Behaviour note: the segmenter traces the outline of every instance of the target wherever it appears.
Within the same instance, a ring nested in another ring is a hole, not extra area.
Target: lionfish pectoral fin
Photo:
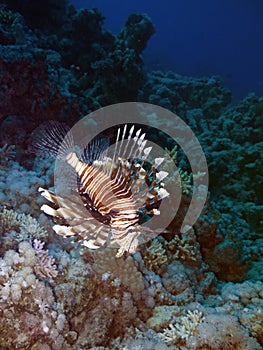
[[[89,239],[91,240],[83,240],[83,241],[82,245],[90,249],[98,249],[102,247],[95,241],[97,240],[93,240]]]
[[[71,237],[76,235],[77,234],[73,231],[72,227],[68,226],[59,225],[55,225],[54,224],[53,229],[58,235],[61,235],[67,237]]]
[[[68,125],[55,121],[49,121],[42,124],[33,131],[30,142],[32,150],[38,155],[44,157],[50,157],[58,159],[64,159],[68,153],[70,149],[74,148],[74,143],[73,136]]]
[[[42,205],[40,209],[46,214],[54,217],[59,216],[56,210],[45,204],[43,205]]]
[[[138,237],[139,233],[135,230],[130,230],[128,234],[122,237],[119,236],[118,232],[113,232],[117,230],[112,230],[111,244],[109,245],[113,246],[118,245],[119,247],[118,251],[116,255],[117,258],[123,256],[126,251],[129,254],[133,254],[137,251],[138,243],[139,245]]]
[[[131,241],[128,241],[118,249],[118,251],[116,255],[117,258],[122,257],[124,254],[126,252],[130,254],[132,254],[136,253],[138,245],[138,240],[139,239],[135,238]]]
[[[56,197],[53,193],[41,187],[39,187],[38,189],[38,193],[39,191],[41,195],[48,200],[53,203],[56,203],[57,202]]]

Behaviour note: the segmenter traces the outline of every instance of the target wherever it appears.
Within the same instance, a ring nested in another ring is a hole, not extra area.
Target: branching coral
[[[143,257],[147,268],[153,271],[160,272],[160,270],[164,268],[164,264],[167,263],[168,259],[166,252],[166,251],[163,246],[163,245],[158,238],[154,238],[151,242],[150,246],[143,250]]]
[[[170,150],[166,148],[165,149],[168,157],[166,158],[163,167],[164,172],[167,169],[171,168],[171,162],[173,162],[174,163],[172,167],[174,169],[173,173],[169,175],[168,179],[172,185],[181,190],[182,193],[187,195],[191,194],[192,190],[192,174],[184,170],[178,166],[179,161],[178,160],[178,146],[176,145]]]
[[[195,310],[194,311],[188,310],[185,316],[182,316],[177,319],[176,318],[176,323],[174,322],[169,325],[169,328],[164,329],[163,333],[161,333],[161,337],[166,343],[171,344],[177,345],[183,340],[191,336],[197,335],[197,328],[199,324],[203,322],[204,318],[202,312]]]
[[[34,265],[34,269],[37,275],[43,278],[43,279],[47,279],[51,281],[58,275],[57,267],[55,264],[55,259],[51,256],[48,254],[48,250],[43,249],[45,243],[40,241],[36,239],[34,239],[33,244],[37,258],[36,264]]]
[[[193,234],[186,233],[188,234],[182,234],[181,236],[177,235],[175,235],[173,239],[165,243],[168,250],[170,258],[170,260],[174,260],[174,259],[188,262],[197,262],[201,260],[199,245],[196,241],[195,235],[193,229],[191,229],[191,233]]]
[[[169,263],[178,260],[183,262],[188,265],[195,266],[199,266],[201,261],[201,257],[199,244],[196,240],[195,234],[193,228],[186,233],[181,235],[176,235],[170,240],[166,240],[162,237],[160,237],[153,239],[148,247],[142,249],[142,254],[147,268],[158,273],[163,272]]]
[[[46,241],[48,237],[48,233],[44,228],[40,226],[37,220],[30,215],[22,214],[24,213],[19,213],[13,210],[4,208],[2,212],[0,212],[0,219],[2,235],[5,239],[9,240],[13,240],[19,242],[26,240],[30,240],[37,239]]]

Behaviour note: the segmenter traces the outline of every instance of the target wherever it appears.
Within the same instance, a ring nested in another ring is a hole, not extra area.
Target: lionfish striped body
[[[118,132],[113,157],[107,157],[107,152],[94,151],[94,145],[88,145],[80,156],[65,146],[62,151],[56,153],[56,143],[61,144],[62,135],[57,139],[62,129],[55,124],[44,128],[44,133],[48,138],[43,142],[43,137],[38,137],[35,147],[42,153],[50,154],[66,161],[76,172],[78,179],[77,189],[73,196],[67,197],[62,197],[42,188],[38,189],[44,197],[53,203],[53,207],[45,204],[41,208],[45,213],[53,216],[55,221],[60,223],[53,227],[56,232],[67,237],[74,236],[89,248],[96,249],[109,244],[116,244],[119,248],[117,257],[122,256],[125,252],[134,253],[138,245],[138,237],[148,229],[138,224],[142,214],[156,215],[160,212],[153,206],[169,194],[163,187],[162,181],[168,173],[156,170],[164,158],[156,158],[152,167],[147,172],[143,166],[151,150],[150,146],[146,148],[145,135],[139,130],[133,135],[134,125],[126,135],[127,125],[125,125],[120,141],[120,128]],[[128,141],[124,147],[123,143],[125,136]],[[67,224],[60,224],[62,217]],[[80,196],[82,205],[78,205]],[[66,135],[71,140],[66,143],[72,143],[72,139]],[[42,150],[46,144],[48,149]],[[87,216],[87,210],[91,214]]]

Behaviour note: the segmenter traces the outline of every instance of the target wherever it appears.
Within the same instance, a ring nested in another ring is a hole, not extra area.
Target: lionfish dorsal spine
[[[125,156],[125,154],[123,153],[121,154],[122,149],[123,145],[123,143],[125,136],[127,128],[127,124],[125,124],[122,135],[120,143],[120,145],[118,145],[118,153],[117,158],[121,157],[124,158]]]
[[[131,128],[130,128],[127,140],[129,141],[127,141],[123,154],[124,152],[124,156],[126,154],[128,146],[132,137],[132,135],[134,130],[134,126],[133,124]],[[128,157],[129,159],[129,156]]]
[[[111,167],[108,175],[110,175],[111,174],[113,170],[113,166],[116,162],[116,157],[118,146],[119,139],[120,133],[120,127],[117,132],[117,135],[115,144],[114,153],[113,152]]]
[[[161,182],[163,180],[168,176],[168,172],[164,171],[160,171],[156,173],[156,180],[157,184]]]

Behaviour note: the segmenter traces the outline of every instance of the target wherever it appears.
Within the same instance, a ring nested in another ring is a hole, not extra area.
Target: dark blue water
[[[263,95],[263,0],[203,0],[199,1],[193,0],[180,1],[176,0],[151,1],[145,0],[121,1],[117,0],[71,0],[76,7],[99,8],[106,19],[104,27],[116,34],[123,26],[130,13],[148,13],[156,27],[156,34],[152,37],[144,54],[144,59],[147,69],[170,69],[180,74],[194,76],[202,76],[219,75],[223,78],[225,85],[231,89],[235,100],[238,100],[250,92],[254,92],[259,95]]]

